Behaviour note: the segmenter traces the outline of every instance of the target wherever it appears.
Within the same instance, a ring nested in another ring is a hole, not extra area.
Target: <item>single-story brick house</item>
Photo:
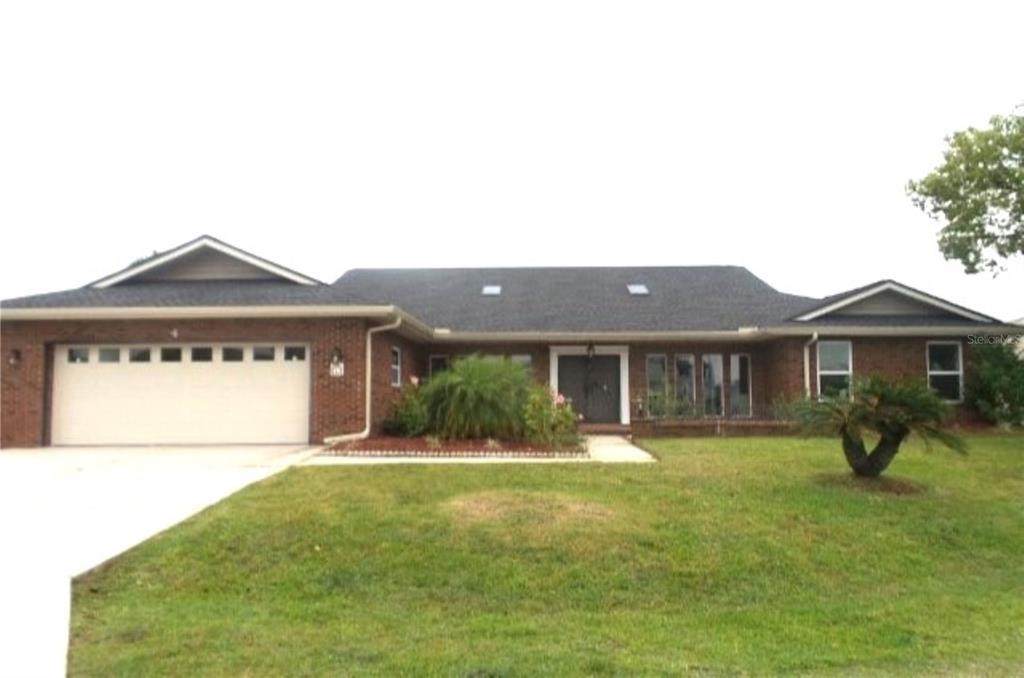
[[[633,428],[672,408],[690,418],[725,425],[770,420],[777,400],[847,388],[852,375],[876,372],[921,376],[950,401],[961,402],[970,365],[970,336],[1015,333],[1021,329],[888,279],[823,299],[780,293],[740,266],[353,270],[329,285],[206,235],[76,289],[0,302],[2,353],[2,446],[315,442],[343,434],[364,434],[378,428],[404,384],[445,368],[453,357],[474,352],[506,355],[529,366],[537,379],[568,395],[589,424]]]

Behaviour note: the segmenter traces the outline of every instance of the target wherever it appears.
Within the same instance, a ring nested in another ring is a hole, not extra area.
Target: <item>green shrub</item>
[[[382,427],[385,434],[407,437],[414,437],[422,434],[427,430],[428,422],[427,411],[422,391],[418,385],[410,384],[403,387],[400,397],[388,417],[384,420]]]
[[[949,406],[920,379],[894,379],[873,375],[866,378],[855,378],[852,385],[852,397],[826,397],[819,400],[807,399],[795,402],[789,408],[790,414],[806,435],[839,435],[848,464],[856,475],[875,477],[881,474],[893,460],[904,440],[914,433],[928,445],[934,440],[958,452],[967,452],[964,441],[943,428],[949,412]],[[871,452],[866,451],[864,439],[865,433],[878,436],[879,440]]]
[[[545,386],[535,385],[529,389],[524,410],[524,427],[527,440],[535,445],[576,447],[581,442],[577,431],[578,417],[566,399],[561,395],[553,396]]]
[[[1024,425],[1024,360],[1016,352],[1012,344],[979,345],[976,350],[976,362],[974,372],[967,385],[966,402],[987,421],[994,424],[1015,425]]]
[[[421,389],[427,413],[427,428],[431,432],[448,439],[489,438],[517,439],[522,437],[524,430],[523,414],[528,392],[532,383],[525,367],[506,358],[474,355],[454,361],[449,369],[432,377]]]

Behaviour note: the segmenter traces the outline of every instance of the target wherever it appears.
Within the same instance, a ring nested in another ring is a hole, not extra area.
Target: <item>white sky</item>
[[[938,226],[911,206],[903,185],[939,164],[945,135],[1024,103],[1024,6],[1023,2],[882,3],[485,2],[51,2],[5,2],[0,17],[0,294],[3,298],[82,285],[150,253],[207,233],[322,279],[332,280],[351,267],[410,266],[742,264],[782,291],[819,296],[890,277],[1008,320],[1024,315],[1024,262],[1018,257],[1000,277],[964,275],[958,263],[945,263],[934,242]]]

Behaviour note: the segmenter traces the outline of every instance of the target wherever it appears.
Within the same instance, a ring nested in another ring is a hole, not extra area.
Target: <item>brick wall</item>
[[[56,343],[114,343],[147,342],[166,344],[197,342],[260,341],[308,343],[310,347],[311,387],[310,442],[319,442],[326,436],[362,430],[364,405],[363,376],[364,348],[366,321],[355,319],[208,319],[202,320],[76,321],[7,321],[0,326],[0,344],[4,358],[0,379],[0,447],[40,446],[46,444],[50,369],[48,360],[52,345]],[[334,348],[341,349],[346,364],[343,378],[329,377],[327,366]],[[21,362],[16,366],[6,365],[6,357],[15,349],[21,353]],[[177,330],[177,338],[172,337],[172,330]]]

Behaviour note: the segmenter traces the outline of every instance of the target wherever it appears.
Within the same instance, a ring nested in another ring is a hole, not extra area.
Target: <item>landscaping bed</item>
[[[568,447],[549,447],[534,445],[524,441],[500,441],[491,439],[440,440],[432,437],[413,437],[381,436],[358,441],[352,441],[336,444],[321,452],[321,456],[390,457],[399,456],[434,457],[523,457],[536,458],[551,457],[562,458],[587,456],[586,446]]]

